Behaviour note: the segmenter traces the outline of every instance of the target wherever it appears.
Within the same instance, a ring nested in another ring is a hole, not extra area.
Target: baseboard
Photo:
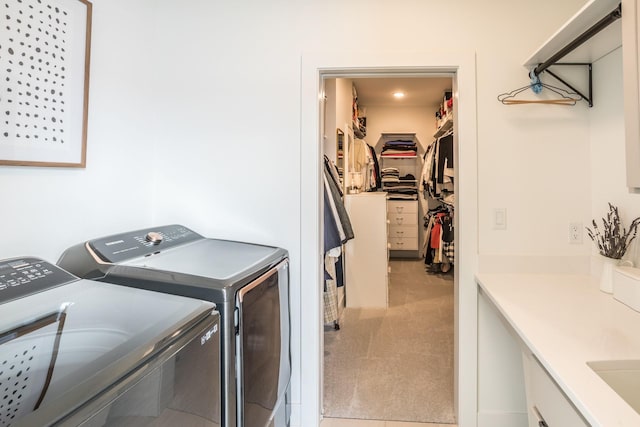
[[[526,413],[515,413],[493,412],[478,412],[478,420],[477,427],[528,427],[528,417]]]
[[[568,256],[507,255],[479,255],[478,260],[478,271],[481,273],[503,273],[548,274],[590,274],[591,266],[591,259],[590,255]]]

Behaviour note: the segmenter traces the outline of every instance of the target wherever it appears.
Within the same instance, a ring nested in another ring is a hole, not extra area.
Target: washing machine
[[[289,282],[288,252],[280,248],[241,242],[207,238],[182,225],[174,224],[122,233],[87,241],[69,248],[61,256],[57,264],[83,278],[205,300],[215,303],[221,315],[221,387],[223,423],[224,427],[284,427],[290,425],[290,382],[291,372],[290,349]]]
[[[53,264],[36,257],[23,257],[0,261],[0,408],[0,426],[141,426],[154,425],[195,426],[221,426],[220,374],[220,319],[214,304],[205,301],[80,279]]]

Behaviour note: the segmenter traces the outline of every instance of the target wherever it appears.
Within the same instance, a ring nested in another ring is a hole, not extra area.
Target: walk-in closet
[[[324,106],[321,116],[324,158],[324,265],[323,414],[325,418],[400,421],[429,425],[454,424],[454,307],[456,143],[454,121],[455,109],[451,74],[424,74],[417,76],[356,77],[350,76],[324,79]]]

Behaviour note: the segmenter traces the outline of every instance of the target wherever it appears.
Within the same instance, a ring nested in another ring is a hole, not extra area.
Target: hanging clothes
[[[454,192],[454,177],[455,173],[454,164],[454,144],[453,133],[449,132],[435,140],[427,149],[423,158],[423,166],[421,174],[421,188],[425,197],[438,198],[442,198]]]
[[[324,323],[337,322],[339,316],[337,282],[336,263],[339,258],[340,248],[334,248],[326,253],[324,262],[325,266],[325,283],[323,297],[324,295]]]
[[[358,192],[363,191],[376,191],[379,179],[377,179],[376,168],[377,159],[374,150],[362,139],[355,138],[349,145],[349,163],[347,168],[350,175],[348,180],[350,188],[357,189]]]
[[[325,166],[323,175],[324,195],[324,259],[325,269],[324,294],[324,317],[325,323],[338,322],[338,298],[337,287],[344,284],[344,273],[341,267],[342,245],[354,237],[353,229],[342,198],[343,194],[339,184],[339,178],[334,164],[325,156]]]
[[[374,147],[368,144],[369,149],[370,153],[373,163],[373,168],[372,175],[373,181],[371,186],[370,184],[370,191],[376,191],[382,188],[381,172],[377,156]]]
[[[342,192],[336,182],[333,178],[330,170],[325,166],[324,175],[324,184],[328,189],[328,199],[331,209],[331,213],[338,227],[337,226],[340,235],[339,239],[342,244],[354,237],[352,226],[342,199]],[[331,249],[336,246],[329,247],[325,246],[325,251]]]
[[[425,235],[424,243],[425,264],[432,267],[441,269],[444,272],[448,271],[451,265],[455,260],[454,236],[453,217],[453,206],[444,204],[428,211],[424,217]]]

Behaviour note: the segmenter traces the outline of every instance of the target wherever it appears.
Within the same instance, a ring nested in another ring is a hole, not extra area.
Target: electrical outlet
[[[569,224],[569,243],[574,244],[583,244],[583,228],[582,223],[578,222],[573,222]]]

